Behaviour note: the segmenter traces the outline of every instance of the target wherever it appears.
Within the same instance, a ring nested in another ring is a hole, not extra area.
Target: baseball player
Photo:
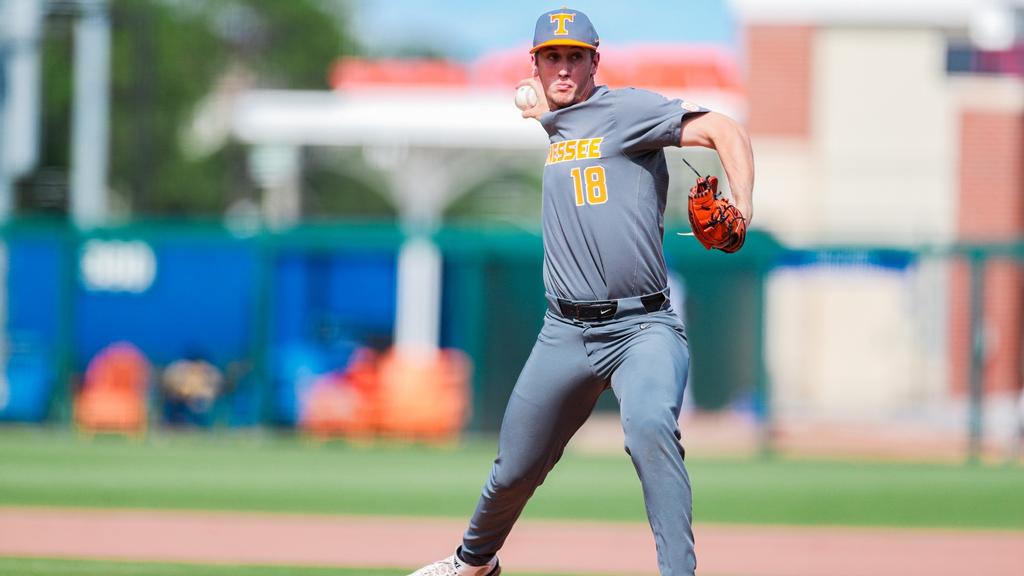
[[[647,515],[655,537],[660,573],[673,576],[694,574],[696,565],[691,520],[691,491],[677,424],[687,378],[689,355],[684,325],[670,307],[663,247],[663,220],[669,176],[663,147],[698,145],[716,150],[727,174],[740,225],[750,221],[752,207],[753,159],[748,137],[736,122],[698,106],[638,89],[612,89],[594,84],[599,61],[597,32],[585,13],[565,8],[542,14],[536,24],[532,51],[534,74],[519,85],[533,87],[540,97],[522,116],[538,120],[551,139],[543,177],[543,273],[548,307],[541,332],[511,394],[501,428],[498,454],[462,541],[453,555],[414,572],[412,576],[497,576],[501,571],[497,555],[531,495],[559,459],[568,441],[589,416],[600,394],[610,386],[619,402],[626,447],[641,481]],[[728,250],[739,249],[743,237]]]

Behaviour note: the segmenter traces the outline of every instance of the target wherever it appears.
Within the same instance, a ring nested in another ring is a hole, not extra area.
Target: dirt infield
[[[0,555],[210,563],[376,567],[412,567],[450,552],[464,528],[464,521],[403,518],[372,518],[197,512],[74,510],[35,508],[0,508]],[[920,530],[714,525],[703,524],[696,527],[701,574],[720,576],[902,576],[910,574],[1012,576],[1024,575],[1024,532]],[[523,522],[516,528],[501,555],[509,573],[547,571],[598,574],[657,575],[652,538],[645,524]]]

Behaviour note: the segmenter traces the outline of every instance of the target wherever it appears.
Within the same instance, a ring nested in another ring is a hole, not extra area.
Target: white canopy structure
[[[412,147],[451,149],[481,149],[498,150],[517,149],[538,150],[546,147],[547,137],[535,123],[524,121],[512,101],[512,92],[416,88],[398,89],[360,90],[351,93],[294,91],[253,91],[239,99],[234,125],[236,134],[243,140],[251,143],[336,146],[393,146],[397,144]]]

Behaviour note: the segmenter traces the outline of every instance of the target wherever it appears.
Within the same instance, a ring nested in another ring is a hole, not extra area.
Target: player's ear
[[[595,75],[597,71],[600,58],[600,54],[596,51],[592,51],[592,63],[591,76]]]
[[[537,54],[531,55],[532,69],[532,73],[534,77],[539,77],[539,71],[537,63]]]

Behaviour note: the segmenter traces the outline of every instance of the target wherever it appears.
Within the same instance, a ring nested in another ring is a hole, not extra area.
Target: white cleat
[[[486,566],[473,566],[466,564],[460,559],[455,554],[444,559],[428,565],[410,574],[409,576],[499,576],[502,572],[496,556]]]

